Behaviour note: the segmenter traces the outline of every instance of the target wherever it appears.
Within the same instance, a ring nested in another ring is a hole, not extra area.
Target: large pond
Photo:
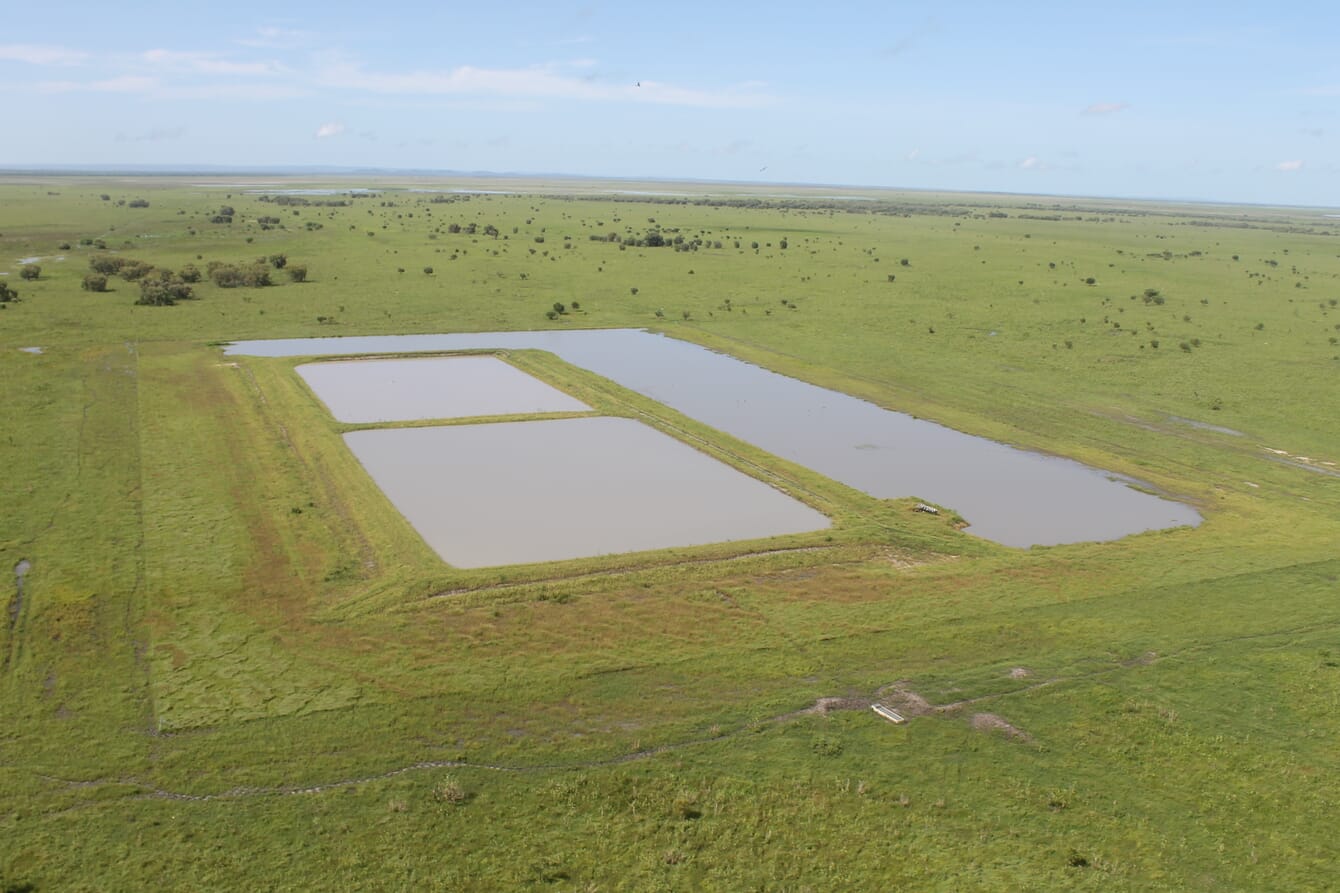
[[[543,349],[709,425],[878,498],[913,496],[956,509],[970,524],[970,532],[996,542],[1019,547],[1114,539],[1141,531],[1197,524],[1202,520],[1193,508],[1131,488],[1129,481],[1073,461],[1021,450],[882,408],[870,402],[796,380],[697,345],[642,330],[606,330],[341,337],[236,342],[226,353],[269,357],[494,349]]]
[[[494,357],[466,356],[335,361],[305,364],[296,369],[337,420],[352,423],[366,423],[540,413],[590,411],[590,406]]]
[[[783,493],[656,430],[629,419],[602,417],[358,431],[344,435],[347,444],[385,493],[431,547],[449,564],[464,568],[547,561],[757,538],[825,529],[831,525],[827,517]]]

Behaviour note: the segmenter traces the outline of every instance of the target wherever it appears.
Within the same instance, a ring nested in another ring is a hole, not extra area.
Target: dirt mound
[[[881,689],[877,692],[880,702],[894,709],[906,717],[920,716],[934,712],[938,709],[917,693],[907,688],[900,682]]]
[[[824,697],[817,699],[812,707],[806,709],[803,713],[825,715],[834,711],[867,709],[872,703],[869,699],[832,697]]]
[[[975,713],[970,719],[970,723],[973,729],[984,732],[1001,732],[1008,738],[1027,742],[1032,740],[1031,736],[996,714],[986,713]]]

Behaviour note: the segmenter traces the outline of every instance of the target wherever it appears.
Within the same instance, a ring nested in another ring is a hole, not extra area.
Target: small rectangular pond
[[[347,360],[304,364],[296,370],[340,422],[368,423],[558,412],[589,412],[589,406],[495,357],[479,356]]]
[[[357,431],[343,435],[347,444],[380,487],[426,541],[449,565],[470,568],[559,560],[654,549],[691,546],[828,529],[828,517],[768,485],[639,422],[620,418],[585,418]]]

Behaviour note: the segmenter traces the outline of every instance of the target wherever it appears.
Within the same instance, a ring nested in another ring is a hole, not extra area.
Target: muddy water
[[[1190,507],[1141,492],[1109,474],[1072,461],[1020,450],[886,409],[853,397],[796,380],[687,342],[638,330],[581,331],[379,336],[239,342],[226,349],[229,354],[272,356],[429,351],[485,348],[546,350],[745,441],[880,498],[912,496],[953,508],[970,522],[970,533],[1016,547],[1114,539],[1141,531],[1198,524],[1201,517]]]
[[[300,366],[296,369],[339,422],[362,423],[554,412],[583,412],[591,409],[576,399],[494,357],[437,357],[423,358],[318,362]]]
[[[381,488],[427,542],[447,563],[465,568],[545,561],[766,537],[828,528],[826,516],[757,480],[643,424],[627,419],[603,417],[421,428],[366,430],[345,434],[347,444]]]

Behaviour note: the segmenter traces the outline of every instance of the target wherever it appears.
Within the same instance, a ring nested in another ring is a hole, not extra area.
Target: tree
[[[151,264],[138,261],[129,261],[119,267],[119,273],[124,280],[129,281],[136,281],[142,279],[155,269]]]
[[[110,256],[96,256],[90,257],[89,262],[90,268],[97,273],[107,275],[114,274],[120,271],[121,268],[131,261],[127,258],[108,255]]]
[[[41,266],[29,263],[22,266],[19,272],[22,279],[30,281],[39,279],[41,272]]]
[[[140,305],[155,306],[171,306],[180,300],[187,300],[194,297],[192,287],[176,278],[155,277],[142,279],[140,283],[141,297],[135,302]]]

